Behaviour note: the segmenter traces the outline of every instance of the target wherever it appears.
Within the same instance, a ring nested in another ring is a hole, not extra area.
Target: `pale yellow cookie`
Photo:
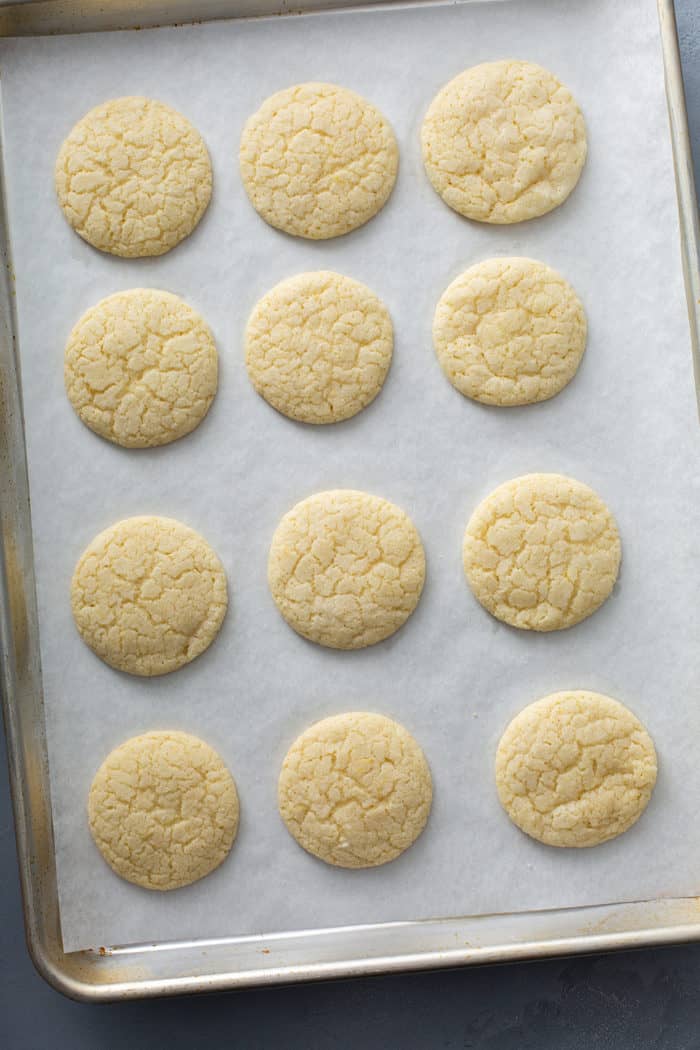
[[[165,891],[185,886],[211,873],[227,856],[236,837],[239,820],[239,803],[234,780],[218,753],[197,737],[178,731],[155,731],[129,739],[108,755],[93,780],[88,799],[89,826],[94,840],[104,858],[116,874],[130,882],[149,889]]]
[[[424,164],[433,187],[450,207],[468,218],[495,224],[514,223],[543,215],[564,202],[577,184],[586,158],[587,146],[583,114],[569,90],[548,70],[529,62],[506,60],[481,64],[466,70],[447,84],[434,99],[423,121],[421,137]]]
[[[398,168],[398,147],[391,127],[376,107],[350,90],[331,84],[310,82],[288,88],[270,96],[244,126],[240,146],[240,169],[246,191],[255,209],[271,225],[290,234],[311,239],[324,239],[344,234],[366,223],[384,206],[393,188]]]
[[[308,423],[323,424],[347,419],[365,408],[379,393],[390,365],[393,346],[393,329],[389,313],[381,300],[364,285],[352,279],[330,271],[301,273],[278,284],[257,303],[248,322],[246,333],[246,365],[253,387],[275,408],[288,417]]]
[[[572,286],[554,270],[542,263],[526,258],[494,258],[474,265],[454,280],[442,295],[434,315],[433,340],[439,361],[450,382],[461,394],[486,404],[502,406],[521,405],[545,400],[559,393],[576,373],[585,349],[587,326],[584,309]]]
[[[185,117],[165,104],[148,98],[132,96],[110,100],[89,111],[73,128],[59,150],[55,168],[55,185],[60,206],[73,229],[96,249],[123,257],[158,256],[168,251],[191,233],[206,210],[212,192],[212,171],[207,149],[199,133]]]
[[[649,802],[658,775],[655,747],[646,729],[625,706],[605,695],[584,691],[554,693],[527,706],[509,724],[498,745],[495,767],[496,784],[500,800],[510,819],[527,834],[545,844],[560,847],[592,847],[624,833],[637,821]]]
[[[354,490],[330,490],[300,501],[283,517],[274,534],[268,560],[268,579],[273,598],[288,625],[307,639],[332,648],[356,649],[375,644],[393,634],[403,625],[418,604],[425,578],[425,556],[418,532],[405,512],[385,499]]]
[[[206,650],[218,633],[227,608],[227,588],[225,572],[219,559],[207,542],[194,530],[173,519],[152,516],[123,519],[97,535],[81,556],[73,575],[71,587],[71,604],[76,625],[83,639],[97,655],[112,667],[137,675],[150,676],[168,673],[185,665]]]
[[[124,447],[141,448],[167,444],[191,432],[204,418],[216,393],[218,368],[217,352],[211,331],[199,314],[178,297],[168,292],[138,288],[114,294],[100,301],[83,315],[71,332],[65,349],[64,376],[68,398],[82,421],[99,435]]]
[[[393,860],[413,844],[425,827],[431,809],[432,785],[430,770],[421,748],[404,727],[384,716],[365,712],[353,712],[327,718],[311,726],[294,743],[285,757],[278,784],[278,797],[280,814],[290,833],[305,850],[329,864],[354,869],[377,866]]]
[[[595,612],[609,596],[617,578],[621,556],[620,536],[612,514],[597,494],[585,484],[558,474],[528,474],[502,484],[479,504],[467,525],[463,546],[464,572],[477,599],[493,615],[511,626],[538,631],[551,631],[573,626]]]

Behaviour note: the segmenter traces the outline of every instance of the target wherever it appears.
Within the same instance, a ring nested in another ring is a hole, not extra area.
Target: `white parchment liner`
[[[174,938],[238,935],[400,919],[536,909],[689,894],[700,890],[700,727],[698,630],[700,493],[698,434],[659,32],[654,0],[517,0],[224,23],[172,29],[1,42],[0,52],[12,239],[15,266],[62,925],[65,949]],[[527,58],[551,68],[570,86],[585,111],[591,151],[581,182],[567,204],[545,218],[508,228],[472,224],[449,210],[431,189],[420,162],[419,127],[428,102],[446,81],[472,63],[503,57]],[[626,835],[597,849],[560,851],[532,842],[512,826],[498,806],[491,769],[496,742],[511,716],[534,698],[566,687],[599,689],[627,703],[652,732],[661,759],[658,786],[645,817]],[[318,489],[348,486],[383,495],[407,509],[425,540],[429,576],[419,609],[388,643],[352,653],[325,650],[297,638],[275,611],[265,579],[268,543],[279,518],[293,503]],[[514,631],[492,620],[474,601],[463,578],[460,550],[465,521],[478,500],[503,480],[530,470],[567,472],[596,488],[617,516],[623,540],[623,568],[614,596],[590,620],[568,631],[545,635]],[[213,203],[192,238],[155,260],[124,261],[95,252],[70,231],[53,196],[53,160],[69,127],[92,105],[123,93],[153,95],[183,111],[201,131],[211,152],[215,175]],[[75,560],[95,533],[122,516],[152,512],[176,517],[201,531],[222,557],[230,578],[231,607],[219,639],[207,653],[183,671],[152,681],[119,674],[96,659],[76,635],[67,592]],[[334,81],[363,93],[380,107],[396,129],[401,152],[398,186],[383,212],[359,232],[314,244],[284,236],[260,220],[247,201],[236,166],[242,124],[268,93],[308,78]],[[161,450],[127,452],[102,441],[80,424],[63,393],[63,346],[81,312],[107,294],[136,285],[168,289],[198,308],[214,329],[221,358],[221,388],[207,420],[192,436]],[[334,871],[303,853],[284,829],[276,811],[276,779],[286,748],[300,731],[319,717],[351,708],[381,710],[404,723],[423,745],[434,774],[435,804],[426,833],[400,860],[379,870]],[[91,779],[108,750],[129,736],[159,726],[196,732],[218,748],[236,777],[243,809],[239,838],[228,861],[207,880],[174,894],[155,894],[122,882],[105,866],[88,833],[84,804]],[[442,376],[430,342],[433,307],[447,284],[470,263],[497,254],[529,255],[557,267],[573,284],[588,309],[589,347],[576,380],[553,401],[523,409],[493,410],[463,399]],[[241,336],[255,300],[284,276],[330,267],[367,283],[390,307],[396,330],[395,358],[384,390],[371,407],[347,423],[314,429],[276,414],[248,385]]]

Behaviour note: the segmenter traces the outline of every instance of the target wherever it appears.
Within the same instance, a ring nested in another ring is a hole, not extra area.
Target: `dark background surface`
[[[535,963],[282,988],[225,995],[96,1006],[73,1003],[49,987],[34,971],[25,947],[8,782],[3,767],[0,771],[0,1050],[197,1050],[204,1047],[239,1047],[250,1050],[351,1048],[393,1050],[460,1048],[511,1050],[653,1048],[657,1050],[700,1050],[700,945]],[[696,169],[700,174],[700,0],[675,0]],[[4,758],[4,739],[0,733],[0,764]]]

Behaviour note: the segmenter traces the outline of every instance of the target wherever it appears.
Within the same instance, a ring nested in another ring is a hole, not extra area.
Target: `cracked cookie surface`
[[[246,191],[255,209],[270,225],[290,234],[311,239],[324,239],[344,234],[364,224],[384,206],[393,188],[398,168],[398,147],[391,127],[376,107],[353,91],[328,83],[309,82],[285,89],[269,97],[244,126],[240,146],[240,169]]]
[[[432,780],[427,762],[419,745],[403,726],[382,715],[363,712],[352,712],[327,718],[313,725],[296,740],[285,757],[279,780],[278,797],[280,814],[290,833],[305,850],[329,864],[346,868],[368,868],[392,861],[413,844],[425,827],[432,803]]]
[[[379,298],[360,282],[330,271],[316,271],[297,275],[279,283],[258,302],[249,319],[246,331],[246,366],[253,386],[273,407],[288,417],[308,423],[325,424],[350,418],[368,405],[379,393],[390,365],[393,346],[393,328],[388,311]]]
[[[83,239],[101,251],[123,257],[158,256],[170,250],[193,231],[208,206],[212,189],[212,169],[207,149],[199,133],[184,116],[161,102],[134,95],[107,101],[89,111],[73,128],[60,148],[55,167],[55,184],[59,203],[70,225]]]
[[[74,572],[71,587],[71,604],[76,626],[86,644],[111,667],[140,676],[154,676],[174,671],[200,655],[216,637],[227,610],[227,587],[224,569],[218,557],[206,541],[194,530],[173,519],[153,516],[141,516],[122,520],[97,535],[81,556]]]
[[[154,731],[129,739],[109,754],[94,777],[88,799],[88,820],[93,839],[108,864],[122,878],[145,888],[165,891],[185,886],[207,875],[220,865],[229,853],[238,829],[239,805],[235,782],[220,756],[205,742],[187,733],[176,731]]]
[[[295,505],[282,519],[273,536],[268,563],[268,580],[273,598],[286,622],[303,637],[325,646],[342,649],[356,649],[375,644],[397,632],[417,606],[425,580],[425,557],[418,531],[403,510],[385,499],[354,490],[329,490],[310,497]]]
[[[551,631],[573,626],[594,613],[610,595],[618,575],[622,549],[617,526],[609,509],[592,489],[579,481],[557,474],[529,474],[502,484],[478,505],[467,526],[463,546],[463,562],[466,575],[475,597],[495,617],[511,626],[538,631]]]
[[[434,347],[443,370],[454,387],[464,395],[486,404],[502,406],[520,405],[542,401],[555,396],[575,375],[585,350],[587,327],[584,309],[572,286],[553,269],[532,259],[512,257],[490,259],[472,266],[453,281],[443,294],[436,309],[433,325]]]
[[[506,60],[476,65],[457,76],[438,93],[427,112],[420,132],[425,169],[435,190],[450,207],[468,218],[494,224],[514,223],[543,215],[564,202],[577,184],[586,158],[587,146],[583,114],[569,90],[548,70],[529,62]]]
[[[554,693],[529,705],[516,716],[505,731],[498,746],[495,767],[496,782],[500,801],[512,821],[527,834],[545,844],[561,847],[585,847],[597,845],[625,832],[638,820],[650,799],[657,777],[657,759],[653,741],[640,721],[622,704],[605,695],[584,691]]]
[[[102,300],[84,314],[71,331],[65,350],[64,373],[66,392],[73,407],[83,422],[97,434],[124,447],[141,448],[167,444],[191,432],[204,418],[216,393],[218,369],[217,351],[211,331],[199,314],[178,297],[168,292],[139,288],[114,294]]]

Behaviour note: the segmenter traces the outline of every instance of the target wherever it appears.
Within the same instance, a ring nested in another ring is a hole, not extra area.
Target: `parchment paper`
[[[234,935],[392,920],[523,910],[694,894],[700,890],[700,732],[698,616],[700,505],[698,431],[655,0],[516,0],[508,2],[334,14],[113,34],[3,42],[0,53],[8,173],[63,938],[66,950],[147,940]],[[444,82],[473,63],[511,55],[550,66],[571,87],[585,111],[591,152],[581,182],[568,203],[547,217],[510,228],[471,224],[448,209],[430,188],[420,160],[419,127],[427,105]],[[506,723],[525,704],[553,690],[597,689],[627,702],[652,732],[661,759],[658,785],[646,815],[629,833],[601,847],[581,851],[548,849],[520,834],[499,808],[491,772],[495,746]],[[428,558],[428,580],[418,611],[389,642],[351,654],[327,650],[299,639],[277,613],[266,586],[266,554],[277,520],[294,502],[319,489],[348,486],[383,495],[407,509],[422,534]],[[53,162],[63,137],[90,106],[121,94],[145,94],[169,102],[195,122],[211,150],[216,181],[212,205],[193,237],[160,259],[125,261],[95,252],[70,231],[53,196]],[[610,503],[623,537],[623,569],[613,597],[592,618],[571,630],[544,635],[514,631],[491,619],[470,596],[459,555],[465,522],[476,503],[501,481],[527,471],[563,471],[592,485]],[[392,121],[401,147],[400,173],[395,191],[382,214],[354,234],[321,244],[292,239],[269,228],[247,203],[236,165],[242,122],[270,92],[307,78],[336,81],[369,96]],[[230,577],[231,608],[216,644],[186,669],[152,681],[119,674],[95,658],[74,630],[67,596],[74,563],[94,534],[120,517],[141,513],[173,515],[201,531],[221,555]],[[206,422],[191,436],[159,451],[122,451],[83,428],[63,393],[63,347],[69,330],[85,309],[110,292],[136,286],[169,289],[199,308],[216,334],[221,360],[220,390]],[[406,724],[424,747],[434,775],[435,805],[425,835],[400,860],[378,870],[337,871],[307,856],[288,835],[276,812],[276,779],[286,748],[305,726],[330,713],[356,708],[382,711]],[[236,777],[242,805],[241,830],[231,855],[217,873],[186,889],[165,895],[135,888],[113,875],[90,840],[84,808],[91,779],[108,751],[133,733],[174,726],[200,735],[217,747]],[[475,260],[498,254],[529,254],[563,271],[589,311],[590,343],[576,380],[553,401],[523,409],[488,409],[464,399],[444,379],[431,346],[432,311],[442,290]],[[286,275],[329,267],[366,282],[387,302],[396,326],[395,356],[385,389],[371,407],[347,423],[317,428],[291,423],[258,398],[247,381],[241,345],[245,319],[258,297]]]

